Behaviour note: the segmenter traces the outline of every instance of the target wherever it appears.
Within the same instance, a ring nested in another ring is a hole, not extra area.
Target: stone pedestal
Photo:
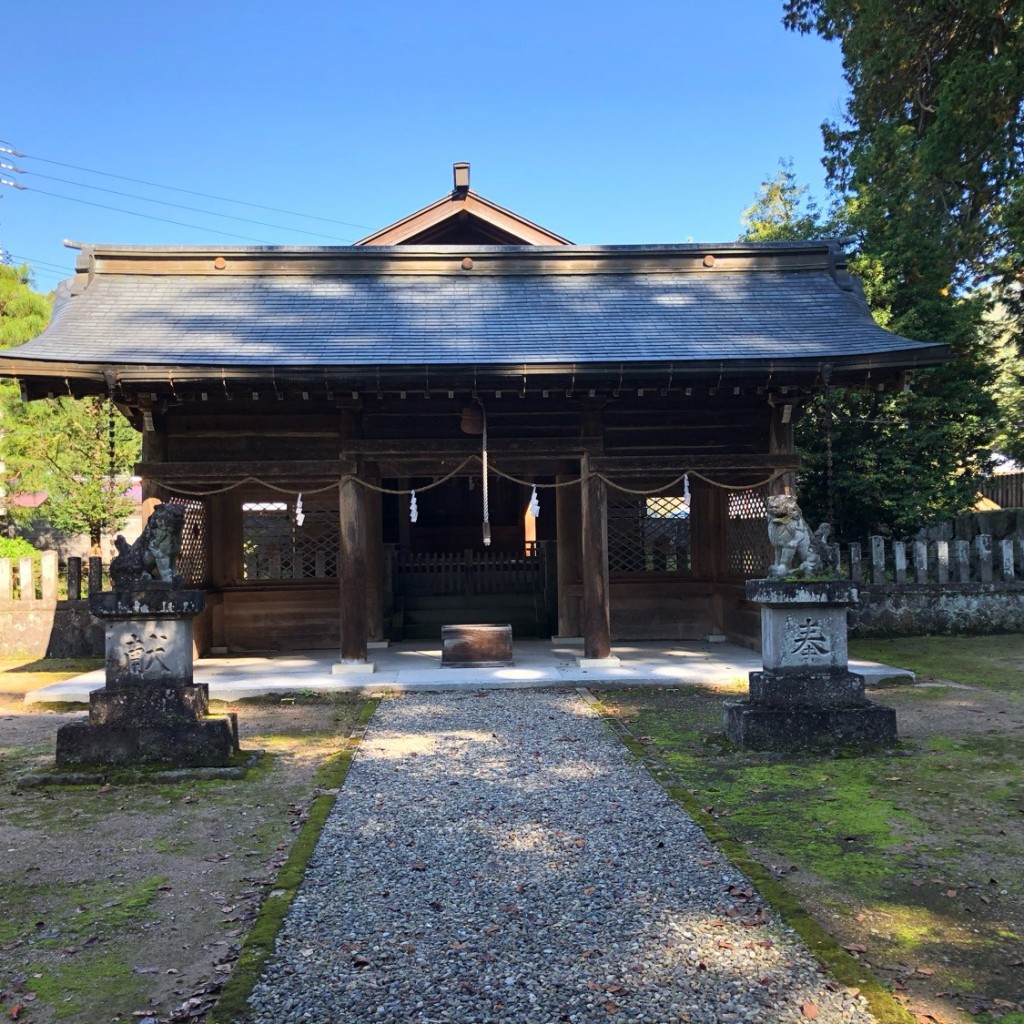
[[[848,671],[846,608],[858,600],[856,585],[848,581],[790,582],[767,580],[748,580],[745,596],[761,606],[762,655],[763,670],[750,673],[749,700],[726,705],[724,724],[727,737],[735,745],[749,749],[785,751],[834,746],[866,749],[896,743],[896,712],[865,699],[863,679]]]
[[[173,589],[170,585],[157,583],[138,590],[97,593],[90,596],[90,612],[106,624],[106,687],[91,694],[89,719],[65,725],[58,730],[56,758],[57,766],[163,764],[186,767],[226,765],[238,748],[237,725],[234,715],[209,717],[207,686],[193,683],[193,618],[206,607],[203,591]]]

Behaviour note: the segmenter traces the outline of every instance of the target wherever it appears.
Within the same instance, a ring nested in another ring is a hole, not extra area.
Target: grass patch
[[[91,1005],[96,1005],[99,998],[108,1008],[119,1005],[138,1005],[145,1000],[145,983],[120,956],[108,952],[88,959],[75,958],[63,963],[55,970],[51,964],[33,963],[27,965],[28,983],[39,1001],[28,1005],[49,1004],[55,1019],[62,1020],[84,1012]]]
[[[353,730],[354,736],[343,749],[319,767],[315,783],[326,791],[314,800],[307,819],[291,847],[286,861],[279,872],[274,888],[263,901],[256,921],[246,937],[240,956],[208,1019],[208,1024],[230,1024],[247,1014],[247,1000],[273,950],[277,935],[304,875],[306,868],[335,800],[336,792],[343,784],[362,733],[379,703],[372,699],[362,707]]]
[[[1022,676],[1024,669],[1024,633],[997,636],[961,637],[934,636],[887,639],[858,639],[849,641],[850,657],[879,661],[914,671],[919,678],[933,678],[957,681],[1014,697],[1024,699]]]

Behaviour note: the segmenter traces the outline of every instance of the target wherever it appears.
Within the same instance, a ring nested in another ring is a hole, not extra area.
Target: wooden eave
[[[541,364],[409,366],[189,366],[55,362],[40,360],[5,361],[0,357],[0,375],[19,379],[26,400],[70,394],[76,397],[106,394],[112,385],[119,393],[150,393],[167,399],[207,390],[216,396],[233,391],[244,399],[252,392],[263,393],[265,398],[299,389],[340,397],[458,392],[499,392],[511,402],[518,394],[547,392],[581,399],[590,393],[618,398],[622,390],[642,397],[645,391],[686,397],[692,389],[727,398],[734,390],[784,391],[788,388],[815,388],[821,383],[825,363],[822,359],[709,360],[684,363],[646,362],[603,364]],[[885,388],[897,385],[918,365],[917,354],[894,352],[834,358],[828,362],[832,384]],[[934,346],[920,353],[920,367],[932,366],[950,356],[946,347]]]
[[[439,200],[357,241],[356,246],[400,245],[414,243],[423,236],[437,230],[444,222],[467,216],[474,218],[498,232],[503,244],[542,245],[561,245],[570,244],[568,240],[486,199],[470,189],[465,191],[456,190]]]

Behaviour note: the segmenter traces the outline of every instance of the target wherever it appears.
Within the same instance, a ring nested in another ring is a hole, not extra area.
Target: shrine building
[[[180,568],[190,583],[207,589],[207,610],[196,628],[201,649],[232,652],[340,648],[342,665],[366,666],[369,642],[439,637],[442,623],[512,622],[514,637],[583,637],[585,658],[606,659],[613,641],[724,638],[753,647],[758,642],[757,612],[744,601],[744,581],[768,565],[764,498],[791,490],[798,465],[792,431],[802,403],[831,384],[882,390],[904,386],[906,371],[943,362],[947,350],[890,334],[875,323],[837,242],[579,246],[491,202],[469,188],[469,165],[455,164],[453,190],[438,201],[348,247],[199,247],[80,244],[75,276],[61,284],[51,325],[37,338],[0,356],[0,374],[17,378],[27,401],[65,394],[108,396],[143,435],[143,497],[183,504],[187,523]]]

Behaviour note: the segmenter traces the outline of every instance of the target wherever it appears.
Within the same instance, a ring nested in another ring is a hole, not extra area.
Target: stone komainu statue
[[[768,571],[769,578],[778,578],[793,574],[807,576],[835,570],[835,553],[829,541],[831,525],[824,522],[812,533],[794,497],[787,495],[770,495],[767,500],[768,535],[773,549],[773,562]]]
[[[115,590],[127,590],[143,588],[156,582],[176,587],[181,585],[182,579],[176,570],[177,559],[180,552],[185,516],[184,510],[178,505],[163,503],[156,506],[138,539],[130,546],[121,534],[116,537],[115,544],[119,553],[111,562],[110,574]]]

